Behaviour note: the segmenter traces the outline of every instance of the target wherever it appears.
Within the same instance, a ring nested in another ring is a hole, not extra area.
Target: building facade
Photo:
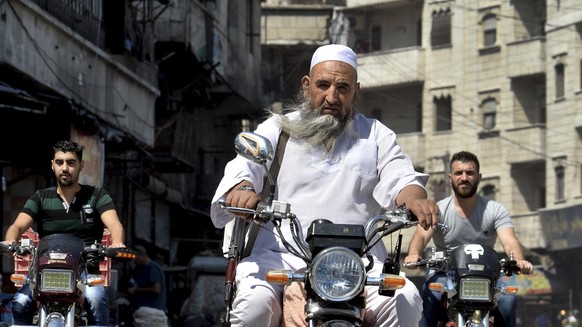
[[[581,270],[579,250],[582,246],[579,236],[582,217],[581,102],[582,74],[582,8],[577,1],[516,0],[510,1],[396,0],[290,1],[267,1],[263,4],[262,27],[269,34],[261,34],[265,72],[282,67],[296,71],[295,76],[283,70],[279,90],[271,91],[273,104],[292,95],[286,90],[297,88],[299,77],[307,73],[311,52],[319,44],[342,43],[358,52],[358,69],[361,86],[361,112],[383,122],[397,133],[399,144],[411,157],[417,169],[431,175],[428,187],[429,197],[439,200],[449,195],[448,163],[452,154],[461,150],[473,151],[481,160],[482,180],[479,193],[504,204],[511,213],[517,235],[527,250],[528,257],[551,282],[551,289],[533,291],[521,301],[520,318],[529,320],[539,307],[538,303],[551,301],[554,309],[580,307]],[[289,26],[289,22],[297,22],[285,30],[288,36],[273,28],[277,26]],[[405,232],[403,251],[413,231]],[[299,16],[275,18],[277,12]],[[265,82],[273,79],[266,73]]]
[[[81,183],[103,185],[112,195],[125,228],[127,246],[144,245],[166,266],[168,274],[186,268],[192,255],[206,250],[221,255],[222,232],[213,227],[209,218],[209,203],[227,161],[234,157],[233,141],[235,134],[256,118],[261,102],[260,0],[234,1],[189,1],[54,0],[9,0],[0,2],[0,123],[0,166],[2,170],[2,187],[0,191],[3,235],[27,199],[37,189],[54,185],[50,164],[53,143],[61,139],[73,139],[85,146],[85,167]],[[2,273],[9,274],[14,270],[11,258],[2,259]]]

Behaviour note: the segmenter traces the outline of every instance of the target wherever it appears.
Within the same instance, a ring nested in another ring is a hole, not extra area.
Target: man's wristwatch
[[[243,185],[239,187],[238,190],[249,191],[255,192],[256,193],[255,189],[251,186],[247,185]]]

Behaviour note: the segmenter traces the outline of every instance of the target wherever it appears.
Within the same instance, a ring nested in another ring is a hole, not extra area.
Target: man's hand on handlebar
[[[519,274],[525,274],[523,275],[533,274],[534,270],[533,266],[530,261],[524,260],[517,260],[517,265],[520,269],[518,273]]]
[[[410,199],[405,204],[407,209],[409,210],[418,218],[419,224],[424,230],[431,228],[436,229],[438,224],[439,218],[439,208],[435,201],[430,199]]]
[[[409,255],[405,257],[404,260],[403,266],[409,269],[417,269],[419,265],[415,265],[422,259],[420,255]]]
[[[231,207],[236,207],[250,209],[256,209],[257,205],[261,201],[261,197],[257,194],[251,182],[243,181],[233,187],[226,195],[225,200],[225,205]],[[240,214],[241,217],[248,221],[252,219],[252,215],[248,214]]]

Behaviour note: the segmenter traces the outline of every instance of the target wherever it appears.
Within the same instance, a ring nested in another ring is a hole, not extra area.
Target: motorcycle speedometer
[[[311,271],[309,277],[313,290],[323,299],[329,301],[338,302],[347,301],[357,296],[364,288],[366,278],[365,267],[360,257],[354,252],[346,247],[334,247],[326,248],[316,255],[312,262]]]

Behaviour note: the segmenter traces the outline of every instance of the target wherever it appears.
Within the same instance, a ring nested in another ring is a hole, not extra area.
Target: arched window
[[[564,88],[565,90],[564,71],[564,64],[560,63],[555,66],[555,76],[556,80],[555,83],[556,99],[559,99],[564,98],[565,94]]]
[[[452,129],[452,100],[450,95],[444,96],[438,98],[436,97],[433,98],[433,102],[435,107],[436,119],[436,131],[444,131]]]
[[[486,130],[490,130],[495,128],[496,124],[496,113],[497,101],[493,98],[487,98],[482,102],[483,124],[483,129]]]
[[[441,11],[437,12],[438,11],[433,12],[432,17],[431,40],[431,46],[436,46],[451,45],[451,13],[449,9]]]
[[[489,14],[484,17],[483,22],[483,45],[487,47],[487,46],[491,46],[496,44],[496,32],[497,18],[495,14]]]

